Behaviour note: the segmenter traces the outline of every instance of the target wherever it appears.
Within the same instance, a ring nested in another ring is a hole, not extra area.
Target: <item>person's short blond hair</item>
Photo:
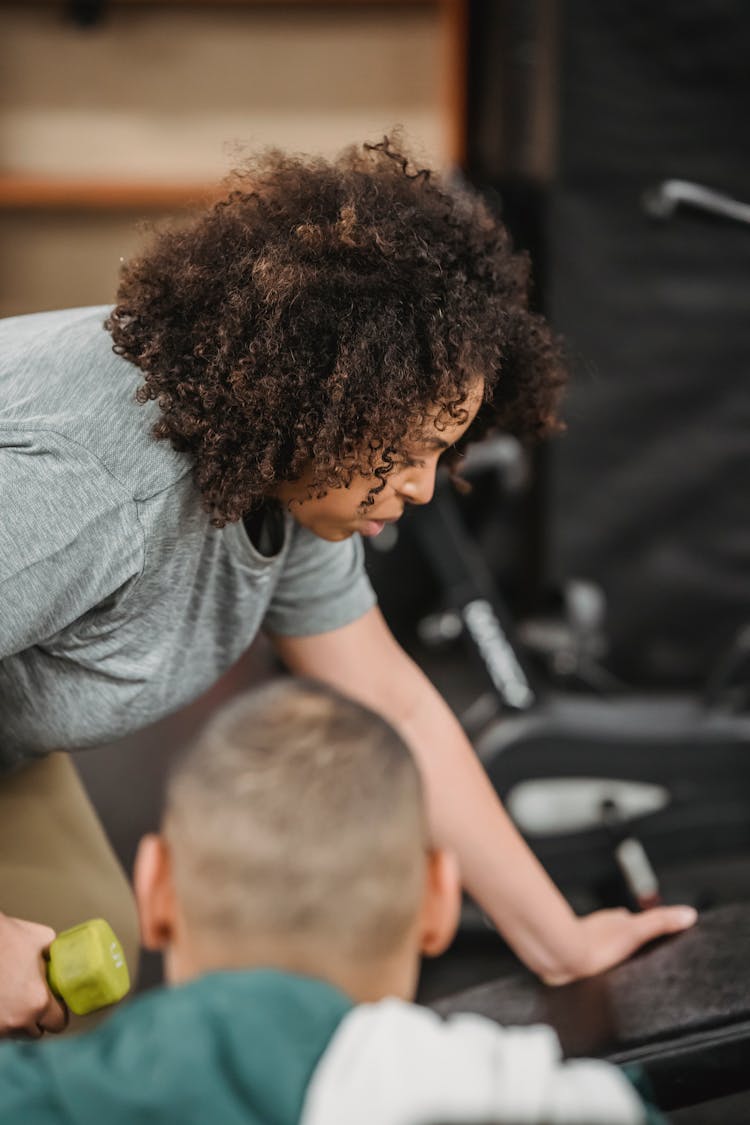
[[[414,760],[401,738],[384,719],[358,704],[314,682],[288,679],[257,689],[230,703],[214,717],[173,773],[168,786],[164,830],[172,850],[176,888],[187,925],[207,938],[236,943],[275,939],[366,959],[385,956],[397,949],[416,919],[423,891],[427,827],[419,775]]]

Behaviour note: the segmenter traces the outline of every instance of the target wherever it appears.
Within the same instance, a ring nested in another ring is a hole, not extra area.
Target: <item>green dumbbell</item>
[[[102,919],[92,919],[60,933],[50,945],[48,955],[47,978],[50,989],[75,1015],[84,1015],[117,1002],[126,995],[131,985],[122,946],[108,923]]]

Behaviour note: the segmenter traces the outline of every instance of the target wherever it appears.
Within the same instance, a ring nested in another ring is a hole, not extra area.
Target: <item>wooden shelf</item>
[[[0,173],[0,210],[34,210],[93,211],[114,212],[165,211],[202,205],[225,194],[228,189],[219,184],[196,183],[192,184],[149,182],[108,181],[93,179],[61,179]]]
[[[183,210],[202,205],[227,193],[227,188],[219,183],[182,183],[152,180],[138,181],[86,178],[69,179],[0,171],[0,213],[11,211],[123,212],[136,213]],[[141,6],[211,6],[234,5],[282,7],[288,3],[324,8],[329,5],[352,8],[382,5],[405,8],[430,6],[437,10],[440,20],[441,101],[448,137],[448,157],[453,165],[464,166],[466,157],[468,18],[468,0],[106,0],[104,7],[124,5]],[[18,5],[19,0],[0,0],[0,8]],[[62,7],[62,0],[36,0],[51,6]]]
[[[103,0],[103,9],[122,6],[179,7],[236,7],[240,6],[253,7],[315,6],[322,8],[331,6],[338,7],[375,7],[379,6],[408,8],[413,7],[435,7],[445,3],[445,0]],[[69,7],[69,0],[35,0],[36,5],[59,8]],[[0,0],[0,8],[18,6],[24,3],[24,0]]]

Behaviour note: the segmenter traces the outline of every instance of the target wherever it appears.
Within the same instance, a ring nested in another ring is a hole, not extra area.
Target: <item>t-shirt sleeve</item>
[[[0,430],[0,660],[49,639],[138,575],[143,565],[143,540],[134,503],[92,455],[64,438],[44,431],[9,435]]]
[[[364,551],[359,535],[340,542],[329,542],[296,525],[285,565],[264,618],[264,627],[269,633],[293,636],[306,636],[337,629],[363,616],[377,601],[364,568]]]
[[[340,1024],[309,1083],[300,1125],[383,1125],[411,1125],[415,1122],[439,1122],[443,1125],[644,1125],[652,1119],[635,1090],[618,1068],[599,1060],[563,1061],[556,1033],[548,1026],[503,1028],[478,1015],[461,1015],[444,1022],[434,1013],[393,999],[355,1008]]]

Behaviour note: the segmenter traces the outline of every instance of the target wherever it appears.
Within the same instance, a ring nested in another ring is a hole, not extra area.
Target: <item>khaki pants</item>
[[[131,977],[134,982],[138,963],[138,927],[134,899],[126,876],[114,853],[68,754],[55,753],[8,776],[0,776],[0,912],[47,925],[59,931],[96,916],[106,918],[122,943]],[[93,1025],[97,1016],[70,1020],[77,1031]]]

